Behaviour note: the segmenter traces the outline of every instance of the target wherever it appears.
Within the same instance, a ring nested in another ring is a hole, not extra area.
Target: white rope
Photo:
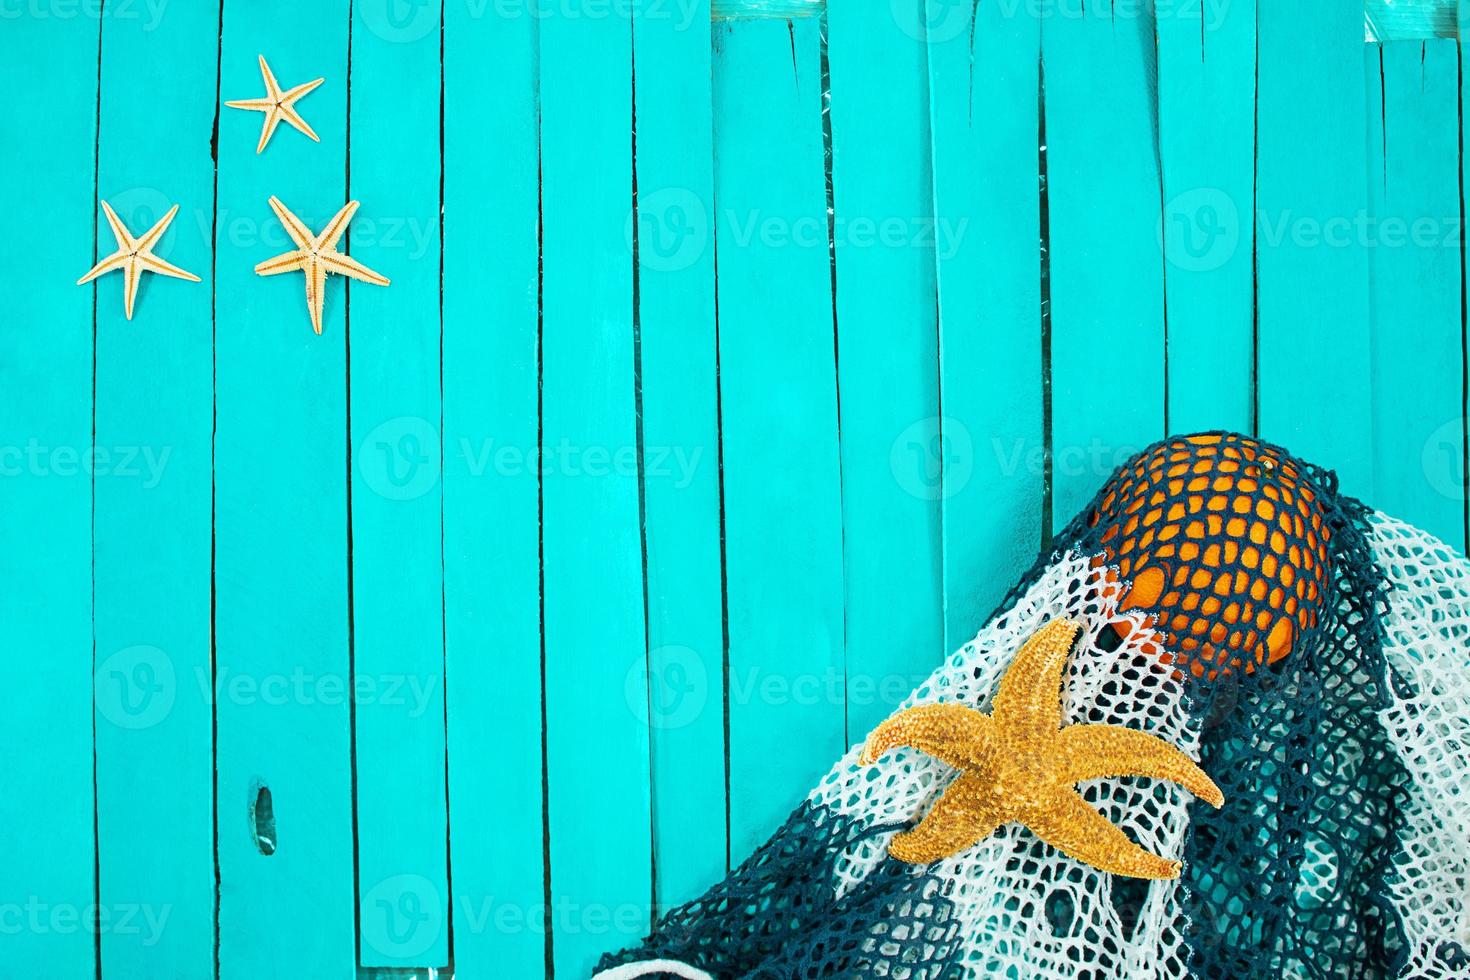
[[[662,973],[671,974],[689,980],[713,980],[712,976],[706,972],[677,961],[661,959],[627,964],[609,969],[595,975],[592,980],[627,980]]]

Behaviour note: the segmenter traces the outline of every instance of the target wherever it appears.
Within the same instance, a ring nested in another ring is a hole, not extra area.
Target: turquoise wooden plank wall
[[[941,654],[967,640],[1020,569],[1129,452],[1169,432],[1221,426],[1259,432],[1339,470],[1349,489],[1463,547],[1467,528],[1461,58],[1452,40],[1363,46],[1360,15],[1328,1],[1173,5],[1159,19],[1104,5],[1043,7],[946,0],[835,6],[824,17],[711,21],[709,3],[529,7],[381,2],[126,5],[30,5],[0,29],[18,123],[2,130],[6,229],[29,248],[3,257],[12,300],[0,340],[0,617],[12,762],[0,807],[0,958],[16,975],[134,977],[385,976],[453,964],[458,977],[585,976],[600,952],[636,939],[659,910],[695,896],[768,834],[842,749],[885,715]],[[266,200],[273,193],[316,228],[350,197],[364,202],[347,239],[353,255],[394,280],[388,289],[331,282],[322,336],[311,333],[296,277],[256,278],[253,264],[287,247]],[[94,255],[111,251],[100,196],[137,232],[180,204],[158,253],[205,281],[146,280],[134,319],[121,317],[118,276],[72,286]],[[326,77],[300,106],[322,143],[284,128],[257,157],[258,115],[218,107],[259,93],[261,53],[285,85]]]

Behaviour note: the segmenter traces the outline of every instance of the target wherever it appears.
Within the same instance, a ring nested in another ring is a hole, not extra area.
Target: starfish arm
[[[360,202],[352,199],[338,211],[323,229],[316,239],[316,247],[324,251],[329,250],[335,250],[352,218],[360,206]]]
[[[199,277],[167,262],[151,253],[151,252],[137,254],[136,258],[147,270],[163,275],[194,282],[202,281]]]
[[[122,267],[128,257],[128,252],[120,250],[98,261],[89,272],[77,280],[77,285],[85,284],[106,273]]]
[[[296,216],[276,197],[272,194],[268,203],[291,238],[298,248],[305,249],[309,248],[313,237],[311,232],[301,220]]]
[[[278,110],[281,118],[314,141],[320,143],[320,138],[306,121],[289,104],[283,103]]]
[[[112,208],[106,201],[102,200],[101,205],[120,251],[131,251],[135,246],[135,242],[128,230]]]
[[[257,264],[255,271],[258,276],[270,276],[303,270],[306,266],[307,258],[300,250],[292,250]]]
[[[1182,786],[1194,795],[1218,808],[1223,804],[1223,793],[1202,769],[1181,750],[1160,738],[1141,731],[1110,725],[1076,725],[1063,730],[1057,740],[1062,778],[1067,784],[1096,778],[1139,776],[1168,780]]]
[[[282,94],[281,99],[282,104],[290,104],[317,88],[324,82],[325,78],[318,78],[311,81],[297,85]]]
[[[225,102],[225,106],[241,109],[257,111],[268,111],[273,108],[275,104],[274,100],[267,98],[262,99],[230,100]]]
[[[139,252],[150,251],[162,236],[179,210],[179,206],[176,204],[171,207],[169,211],[146,232],[135,241],[135,249]]]
[[[267,89],[268,98],[273,102],[278,102],[281,98],[281,90],[263,55],[259,55],[258,59],[263,79]]]
[[[1063,669],[1079,630],[1077,625],[1065,619],[1057,619],[1047,623],[1024,644],[1001,680],[994,700],[992,716],[998,724],[1017,735],[1054,735],[1062,726],[1061,692]]]
[[[390,280],[375,272],[346,254],[333,251],[321,253],[320,259],[329,271],[348,276],[375,285],[386,286],[390,284]]]
[[[969,848],[990,835],[1007,819],[997,805],[987,784],[975,777],[963,776],[951,784],[920,822],[911,830],[897,834],[890,843],[889,854],[898,860],[913,864],[925,864],[951,856]]]
[[[319,260],[306,263],[306,292],[308,305],[314,330],[317,335],[321,336],[325,286],[327,270]]]
[[[1141,848],[1074,791],[1065,790],[1046,798],[1016,817],[1042,840],[1071,857],[1100,870],[1122,876],[1147,879],[1172,879],[1180,876],[1180,862],[1167,860]]]
[[[268,143],[282,117],[280,106],[272,105],[266,112],[256,153],[261,154]]]
[[[142,269],[135,257],[131,257],[124,265],[125,279],[124,288],[125,318],[130,321],[133,316],[135,302],[142,275]]]
[[[968,770],[990,768],[982,757],[994,746],[994,725],[989,717],[963,705],[951,703],[940,703],[916,706],[897,713],[879,725],[867,738],[859,763],[869,766],[891,749],[902,746],[911,747],[934,757],[954,768]]]

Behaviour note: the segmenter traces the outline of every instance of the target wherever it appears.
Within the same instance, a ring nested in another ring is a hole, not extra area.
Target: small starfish
[[[102,199],[101,204],[118,245],[117,251],[97,262],[91,270],[77,281],[78,285],[84,284],[110,271],[121,269],[125,272],[124,303],[126,318],[131,321],[141,275],[145,270],[193,282],[201,282],[200,278],[161,259],[152,252],[178,211],[180,206],[175,205],[141,237],[134,238],[107,202]]]
[[[265,98],[228,101],[224,104],[231,107],[262,112],[266,114],[260,139],[257,148],[257,154],[263,151],[280,121],[284,120],[314,141],[320,142],[319,137],[294,108],[294,103],[323,83],[325,78],[319,78],[296,86],[283,93],[262,54],[259,63],[267,92]]]
[[[958,704],[929,704],[905,709],[880,725],[868,738],[859,762],[868,766],[893,747],[908,746],[929,754],[962,772],[914,829],[894,836],[888,852],[899,860],[920,865],[951,856],[978,843],[1006,823],[1019,821],[1055,848],[1098,869],[1124,876],[1154,879],[1178,878],[1182,866],[1144,850],[1084,801],[1073,784],[1099,778],[1146,776],[1174,781],[1219,809],[1224,797],[1212,780],[1183,752],[1158,737],[1118,726],[1095,724],[1063,725],[1061,702],[1062,671],[1079,628],[1066,619],[1049,622],[1024,644],[999,684],[990,716]]]
[[[335,249],[360,202],[351,200],[331,219],[319,235],[314,235],[276,196],[271,196],[268,202],[297,248],[260,263],[254,268],[257,275],[268,276],[297,271],[305,272],[307,302],[314,330],[319,336],[322,332],[323,297],[327,273],[334,272],[376,285],[387,286],[391,281]]]

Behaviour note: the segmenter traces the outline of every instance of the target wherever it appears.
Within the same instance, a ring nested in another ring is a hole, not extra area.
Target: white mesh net
[[[1370,538],[1376,559],[1391,584],[1383,624],[1386,636],[1385,653],[1389,667],[1397,676],[1389,686],[1392,705],[1381,713],[1382,723],[1411,778],[1392,890],[1410,955],[1402,977],[1429,980],[1470,977],[1470,964],[1458,946],[1470,947],[1470,760],[1470,562],[1431,535],[1380,513],[1373,515]]]

